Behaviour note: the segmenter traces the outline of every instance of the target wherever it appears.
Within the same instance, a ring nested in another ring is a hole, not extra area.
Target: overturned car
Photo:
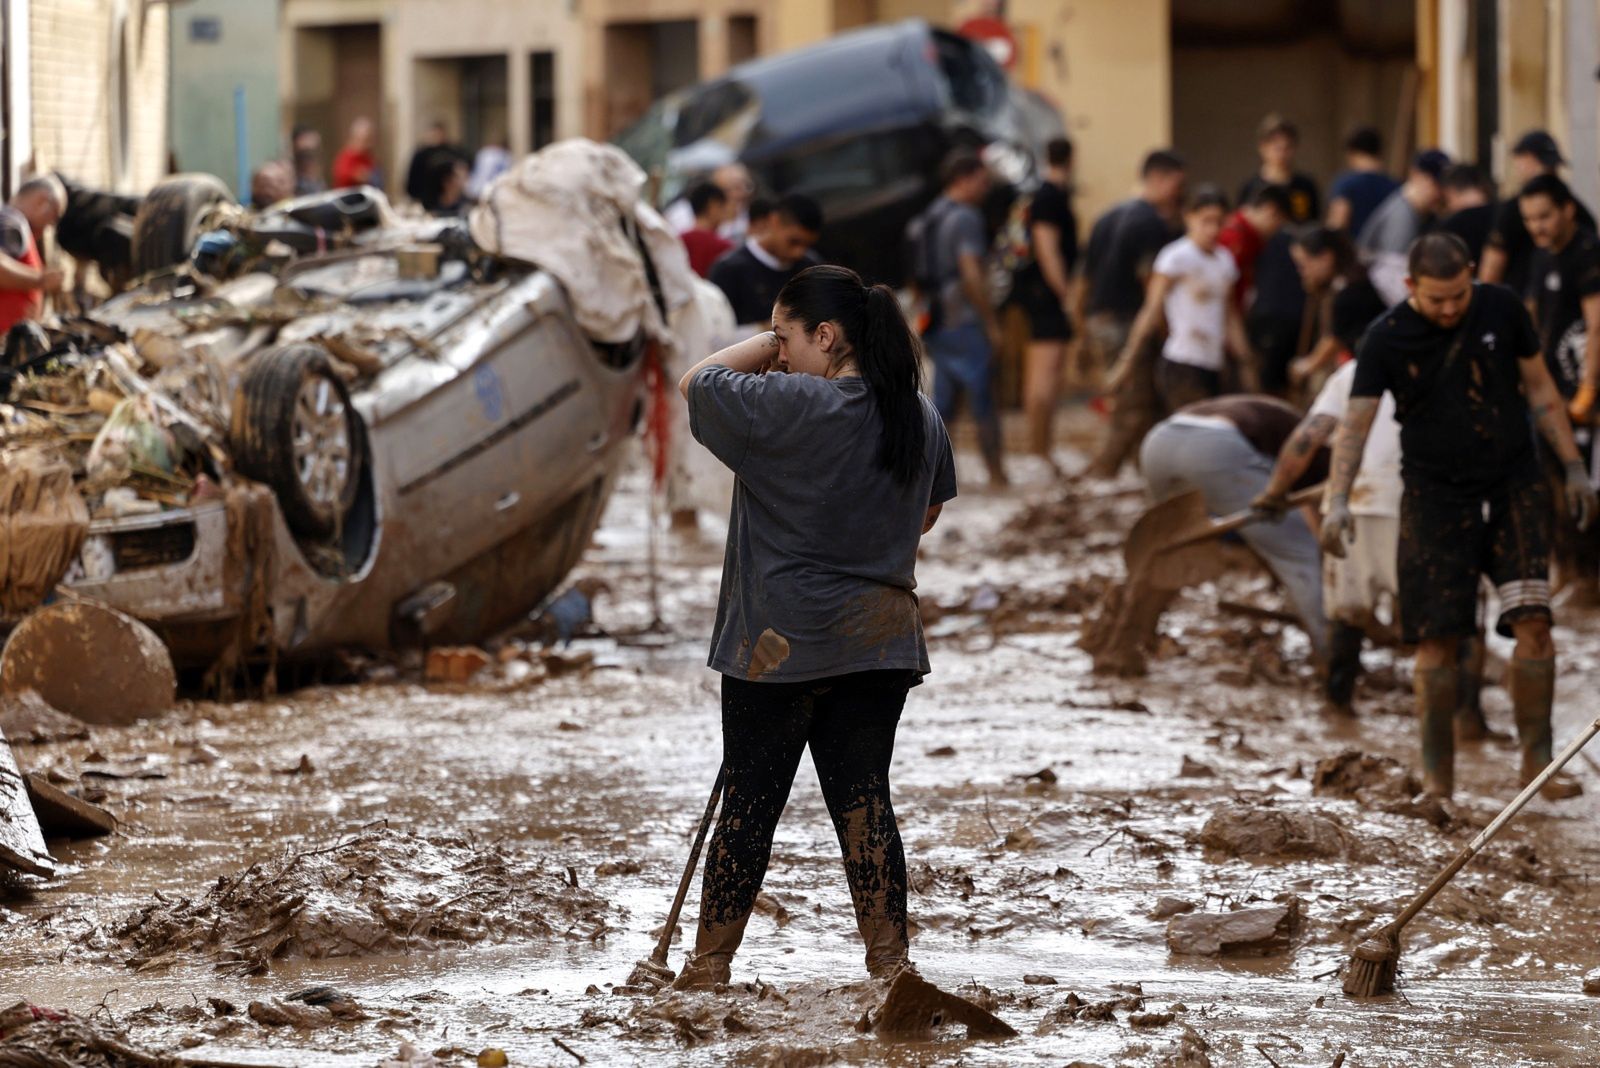
[[[645,176],[616,150],[582,141],[553,145],[504,176],[470,223],[420,221],[372,227],[336,251],[293,256],[272,270],[249,269],[223,281],[188,268],[150,280],[54,331],[0,406],[0,451],[45,442],[66,458],[91,517],[58,592],[110,605],[154,627],[180,667],[233,670],[246,658],[311,658],[340,648],[389,649],[412,644],[477,641],[522,617],[551,593],[581,556],[597,524],[645,404],[641,370],[661,349],[708,346],[711,326],[729,317],[721,294],[695,279],[674,236],[637,197]]]

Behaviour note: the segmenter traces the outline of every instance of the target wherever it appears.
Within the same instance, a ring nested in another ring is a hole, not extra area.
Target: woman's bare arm
[[[767,331],[729,346],[705,358],[691,368],[680,380],[678,387],[681,395],[687,400],[689,386],[694,377],[702,370],[711,366],[724,366],[738,372],[753,373],[769,367],[779,350],[779,343],[774,332]]]

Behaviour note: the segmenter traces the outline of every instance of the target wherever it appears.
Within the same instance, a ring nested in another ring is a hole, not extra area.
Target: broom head
[[[1397,935],[1385,930],[1359,944],[1352,954],[1343,983],[1343,992],[1350,997],[1372,997],[1392,992],[1400,948]]]

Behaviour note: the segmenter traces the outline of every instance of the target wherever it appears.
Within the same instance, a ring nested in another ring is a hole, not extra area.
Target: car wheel
[[[334,371],[326,353],[312,344],[295,344],[260,354],[248,366],[235,398],[230,431],[230,444],[238,471],[273,488],[289,529],[301,537],[324,538],[336,533],[356,500],[366,459],[363,427],[343,381]]]
[[[232,203],[233,199],[228,187],[219,179],[209,174],[194,173],[173,176],[157,184],[143,199],[134,218],[131,248],[133,272],[139,275],[171,266],[187,259],[200,233],[209,208],[221,203]]]

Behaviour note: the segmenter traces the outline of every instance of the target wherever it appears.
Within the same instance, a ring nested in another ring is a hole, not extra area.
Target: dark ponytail
[[[927,425],[924,405],[920,398],[922,382],[921,349],[904,316],[894,292],[885,285],[866,286],[853,270],[825,264],[804,270],[789,280],[775,302],[812,334],[823,321],[837,323],[880,414],[882,430],[877,461],[898,484],[907,484],[915,480],[925,467]]]

